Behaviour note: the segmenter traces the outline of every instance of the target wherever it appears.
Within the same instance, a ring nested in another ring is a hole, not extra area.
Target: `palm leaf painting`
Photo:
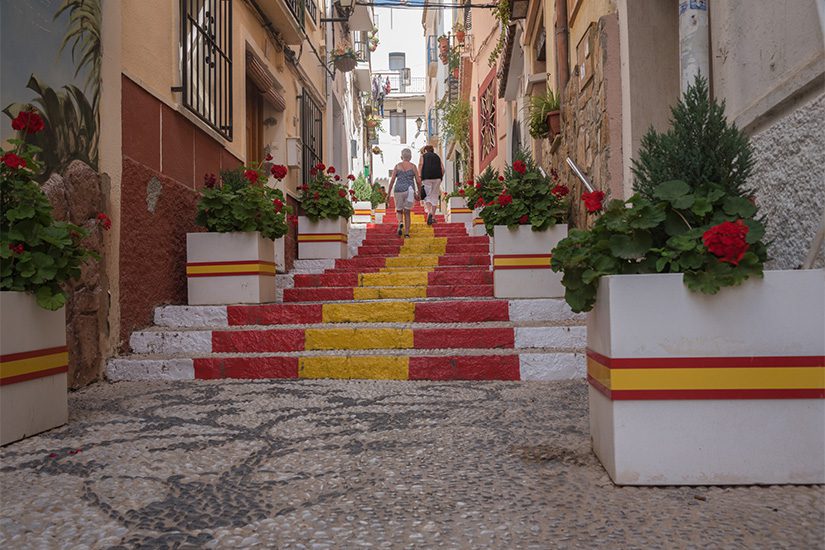
[[[64,0],[61,6],[55,14],[54,19],[68,12],[68,25],[60,49],[61,53],[70,43],[72,59],[75,64],[75,77],[85,68],[88,70],[84,87],[91,97],[91,103],[94,113],[98,112],[100,81],[101,49],[101,9],[100,0]]]

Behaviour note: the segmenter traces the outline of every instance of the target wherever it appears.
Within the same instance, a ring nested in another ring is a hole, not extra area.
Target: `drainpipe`
[[[569,37],[568,26],[567,0],[556,0],[555,5],[556,20],[555,25],[556,65],[557,77],[557,92],[559,96],[563,97],[569,77],[568,50]]]
[[[679,0],[679,33],[680,55],[680,75],[681,91],[685,92],[689,86],[693,84],[697,75],[701,75],[710,80],[710,58],[709,54],[710,44],[708,8],[709,0]]]

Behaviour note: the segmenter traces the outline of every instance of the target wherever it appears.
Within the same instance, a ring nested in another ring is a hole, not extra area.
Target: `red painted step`
[[[336,272],[325,272],[321,274],[295,274],[294,279],[294,288],[309,287],[354,287],[359,285],[359,273],[376,272],[379,268],[366,268],[368,270]],[[447,270],[443,269],[428,273],[428,285],[455,285],[492,284],[493,280],[492,271],[479,269],[469,270],[455,268]]]
[[[354,299],[353,288],[349,287],[331,288],[315,287],[285,288],[283,301],[288,303],[299,302],[316,302],[349,301]],[[426,287],[426,296],[447,298],[452,297],[493,297],[493,284],[471,285],[431,285]]]
[[[489,285],[457,285],[427,286],[427,297],[491,297],[494,295],[492,283]]]
[[[514,348],[514,330],[510,328],[475,328],[471,329],[413,329],[414,349],[477,349]]]

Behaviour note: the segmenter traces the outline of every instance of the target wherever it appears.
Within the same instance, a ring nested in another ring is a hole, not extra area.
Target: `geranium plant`
[[[340,177],[336,176],[334,166],[327,167],[322,163],[318,163],[310,169],[311,180],[300,187],[300,196],[301,206],[306,216],[313,221],[321,219],[334,219],[340,217],[348,219],[353,215],[354,211],[347,186],[341,183]]]
[[[352,189],[354,197],[354,200],[361,201],[369,201],[372,196],[372,189],[364,174],[359,174],[352,184]]]
[[[587,311],[594,306],[599,277],[613,274],[682,273],[688,289],[713,295],[723,287],[737,285],[754,276],[761,277],[768,250],[762,241],[764,226],[757,218],[757,210],[744,185],[752,170],[750,145],[742,133],[724,119],[724,105],[710,100],[706,82],[700,77],[672,110],[672,128],[666,135],[651,131],[643,138],[639,161],[634,161],[635,187],[638,192],[627,201],[611,200],[589,231],[575,230],[553,250],[552,269],[564,272],[565,299],[574,311]],[[603,192],[595,191],[583,195],[587,210],[594,213],[602,211]],[[711,145],[724,154],[704,153],[697,158],[681,152]],[[653,183],[652,177],[669,177],[675,179]],[[717,181],[707,180],[711,174]]]
[[[286,234],[288,229],[287,216],[293,211],[286,203],[282,192],[266,185],[266,179],[262,166],[252,167],[241,167],[220,172],[220,182],[214,174],[207,174],[204,179],[204,185],[197,208],[196,223],[211,232],[252,232],[259,231],[264,237],[274,240]],[[276,179],[283,179],[287,174],[286,166],[272,165],[271,172]]]
[[[374,208],[381,204],[385,204],[387,200],[387,193],[381,185],[377,183],[375,183],[372,188],[372,192],[369,200]]]
[[[559,183],[555,170],[548,176],[541,172],[530,155],[520,152],[511,166],[506,167],[503,179],[503,187],[498,196],[485,202],[480,214],[489,235],[493,235],[495,225],[513,227],[520,225],[531,225],[534,231],[543,231],[567,220],[568,207],[568,189]]]
[[[57,310],[65,305],[67,298],[64,283],[80,276],[82,264],[91,258],[97,258],[96,254],[82,244],[89,233],[87,229],[67,222],[54,220],[52,206],[34,178],[40,173],[41,167],[35,157],[40,152],[39,148],[28,144],[22,139],[10,139],[13,150],[0,149],[0,251],[0,290],[29,292],[34,294],[39,305],[47,310]],[[44,129],[44,122],[38,114],[32,111],[21,111],[12,122],[12,127],[23,135],[36,133]],[[104,229],[109,229],[111,222],[105,214],[99,213],[96,224]]]

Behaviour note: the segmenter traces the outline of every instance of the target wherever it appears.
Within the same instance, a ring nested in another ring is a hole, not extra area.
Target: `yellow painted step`
[[[380,303],[328,303],[323,305],[322,312],[322,320],[326,323],[346,323],[393,322],[413,322],[415,318],[415,304],[410,302],[384,302]]]
[[[407,380],[409,376],[409,357],[381,356],[343,357],[336,356],[315,356],[299,358],[299,377],[304,378],[362,379],[385,380]]]
[[[353,289],[354,300],[396,299],[419,298],[424,298],[428,295],[426,286],[414,287],[405,287],[357,287]]]
[[[359,285],[365,287],[390,287],[413,286],[426,286],[428,283],[428,273],[424,271],[417,272],[397,273],[382,272],[374,273],[365,273],[359,275]]]
[[[339,350],[388,349],[413,349],[413,329],[375,328],[335,328],[331,329],[305,329],[305,350]]]

